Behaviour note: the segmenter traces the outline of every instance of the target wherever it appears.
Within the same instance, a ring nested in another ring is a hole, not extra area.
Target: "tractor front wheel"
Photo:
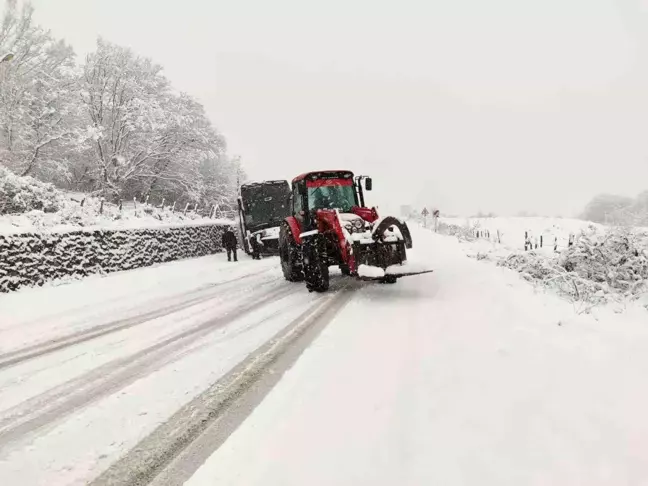
[[[320,235],[315,235],[307,240],[303,245],[304,255],[304,275],[309,292],[326,292],[329,288],[330,279],[329,274],[328,260],[326,253],[326,247],[324,238]]]
[[[279,250],[282,269],[285,279],[292,282],[304,281],[304,276],[302,264],[299,257],[300,250],[295,241],[294,237],[290,228],[287,224],[283,224],[280,229],[279,242]]]

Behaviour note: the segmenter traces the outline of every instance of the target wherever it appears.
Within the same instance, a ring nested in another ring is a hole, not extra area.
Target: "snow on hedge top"
[[[65,193],[56,189],[53,185],[42,183],[30,177],[19,177],[0,166],[0,234],[14,234],[40,232],[61,232],[85,230],[132,228],[155,228],[213,224],[232,224],[233,221],[226,219],[209,219],[192,212],[185,215],[180,212],[173,212],[168,208],[162,209],[140,204],[135,207],[132,202],[121,210],[114,204],[104,203],[103,214],[100,214],[100,200],[83,194]],[[84,206],[79,203],[85,198]]]

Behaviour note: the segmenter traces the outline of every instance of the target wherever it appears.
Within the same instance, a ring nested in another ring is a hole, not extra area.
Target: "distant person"
[[[222,236],[222,246],[226,249],[228,261],[231,261],[232,253],[236,263],[237,261],[237,238],[231,226],[227,226]]]
[[[251,238],[250,241],[252,256],[253,259],[260,260],[260,244],[258,240],[256,239],[259,237],[255,235],[255,237]]]

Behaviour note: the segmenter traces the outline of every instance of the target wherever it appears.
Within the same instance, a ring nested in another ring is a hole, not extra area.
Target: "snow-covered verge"
[[[552,255],[534,251],[512,253],[507,258],[498,260],[498,265],[516,270],[527,280],[555,289],[558,293],[579,304],[579,310],[586,311],[595,305],[611,303],[622,303],[628,300],[641,300],[648,310],[648,239],[643,235],[630,230],[612,229],[601,231],[593,227],[581,233],[573,245]]]
[[[618,312],[629,301],[639,300],[642,304],[648,306],[648,231],[642,228],[610,227],[578,220],[543,218],[487,218],[482,220],[444,221],[439,225],[439,232],[457,237],[464,245],[468,256],[481,260],[494,261],[497,265],[517,271],[527,281],[551,289],[574,303],[579,312],[589,312],[593,306],[614,303]],[[525,231],[534,245],[528,251],[524,250]],[[568,245],[570,235],[573,235],[573,246]],[[542,234],[543,246],[538,246]]]
[[[0,166],[0,234],[14,234],[41,231],[69,231],[82,228],[100,229],[141,228],[157,227],[162,225],[171,226],[179,226],[198,223],[208,224],[232,222],[226,219],[213,220],[207,217],[212,213],[212,208],[203,208],[197,213],[192,205],[185,214],[184,207],[172,207],[173,202],[166,202],[164,209],[140,202],[125,201],[120,209],[117,205],[107,202],[102,205],[100,198],[80,193],[70,193],[58,190],[51,184],[43,183],[31,177],[19,177]]]
[[[12,291],[24,286],[39,285],[52,281],[131,269],[184,258],[196,257],[214,253],[221,250],[222,224],[213,223],[179,227],[80,230],[56,233],[51,232],[8,235],[0,235],[0,292]]]

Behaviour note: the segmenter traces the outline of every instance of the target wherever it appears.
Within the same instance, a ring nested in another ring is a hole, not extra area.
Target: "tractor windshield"
[[[329,185],[317,187],[308,187],[308,204],[310,209],[337,209],[342,212],[350,212],[351,208],[357,205],[356,200],[356,195],[352,185]]]

